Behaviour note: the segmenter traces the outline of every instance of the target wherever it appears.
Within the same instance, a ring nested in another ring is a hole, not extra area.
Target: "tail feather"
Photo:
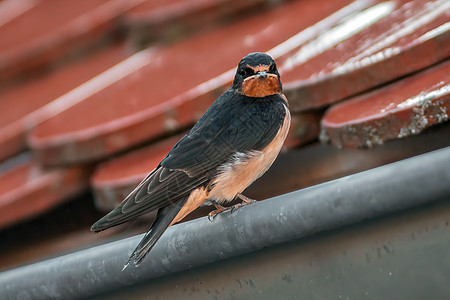
[[[135,249],[127,262],[124,266],[123,271],[131,262],[135,267],[139,266],[147,254],[152,248],[177,215],[189,197],[185,197],[174,203],[159,209],[156,220],[152,225],[149,231],[145,235]]]

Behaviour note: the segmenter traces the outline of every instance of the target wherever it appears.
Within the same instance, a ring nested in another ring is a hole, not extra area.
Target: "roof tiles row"
[[[415,134],[427,127],[448,120],[449,96],[449,62],[438,63],[450,57],[450,39],[448,21],[449,1],[407,1],[336,0],[318,4],[314,1],[292,1],[267,10],[259,10],[227,25],[204,28],[195,34],[175,43],[154,45],[133,55],[128,42],[122,40],[90,53],[77,54],[83,59],[67,61],[35,79],[0,90],[0,98],[5,116],[0,119],[0,161],[30,147],[33,153],[26,165],[66,166],[53,169],[39,169],[48,187],[59,176],[62,186],[73,192],[85,189],[90,167],[79,167],[98,163],[90,184],[95,192],[99,208],[106,210],[121,200],[165,155],[179,136],[152,143],[190,127],[207,108],[230,84],[238,60],[249,52],[266,51],[276,59],[293,114],[292,129],[286,144],[291,147],[316,140],[322,127],[322,137],[328,137],[332,144],[341,147],[371,146],[389,139]],[[17,16],[0,26],[0,35],[7,36],[0,43],[0,81],[6,81],[36,64],[51,64],[65,55],[115,31],[119,23],[131,28],[127,33],[132,41],[156,37],[151,35],[159,30],[166,37],[171,30],[169,24],[182,24],[198,28],[203,19],[226,18],[253,7],[260,7],[265,1],[202,0],[192,1],[140,1],[98,0],[87,3],[58,2],[58,8],[46,1],[23,1],[15,9]],[[21,204],[27,192],[27,178],[32,170],[19,163],[15,169],[0,174],[0,202],[16,204],[16,220],[36,214],[70,195],[60,191],[48,193],[27,212]],[[101,163],[104,159],[150,142],[148,146]],[[377,86],[432,66],[436,66],[383,87]],[[369,93],[346,99],[371,89]],[[5,194],[17,196],[3,200]],[[18,189],[24,194],[9,192]],[[324,107],[331,105],[323,116]],[[13,219],[0,226],[13,223]]]

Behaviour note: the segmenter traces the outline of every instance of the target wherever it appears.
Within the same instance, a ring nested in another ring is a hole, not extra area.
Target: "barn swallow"
[[[97,232],[128,221],[151,211],[157,210],[156,220],[135,249],[124,268],[131,263],[138,266],[166,229],[183,218],[201,205],[214,205],[216,209],[209,214],[210,221],[217,213],[230,209],[235,209],[254,201],[241,194],[248,186],[266,172],[276,158],[281,149],[288,132],[291,120],[287,99],[282,92],[282,86],[275,62],[269,55],[262,53],[250,53],[239,62],[232,86],[215,101],[190,131],[178,141],[167,155],[159,164],[117,207],[93,225],[91,230]],[[242,202],[230,207],[221,206],[239,197]]]

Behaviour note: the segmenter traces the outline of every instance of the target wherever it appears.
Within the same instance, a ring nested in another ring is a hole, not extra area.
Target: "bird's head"
[[[280,93],[282,89],[280,78],[275,62],[272,57],[264,53],[257,52],[249,54],[242,59],[239,64],[237,70],[233,83],[232,88],[244,95],[250,97],[263,97],[275,94]]]

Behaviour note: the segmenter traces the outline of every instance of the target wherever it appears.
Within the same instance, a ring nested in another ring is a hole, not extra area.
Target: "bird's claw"
[[[212,223],[216,215],[220,213],[229,209],[230,208],[226,208],[218,204],[214,204],[214,205],[216,209],[212,211],[208,214],[208,220]]]
[[[248,202],[244,202],[238,203],[236,204],[229,208],[232,210],[230,212],[231,214],[235,212],[238,209],[243,206],[257,202],[256,200],[252,200],[252,202],[246,203]]]
[[[209,215],[208,213],[208,220],[211,222],[213,222],[214,218],[217,214],[213,214],[212,216],[211,212]]]
[[[224,207],[218,204],[214,204],[214,205],[216,209],[212,211],[208,214],[208,220],[212,223],[216,215],[224,211],[230,210],[231,215],[232,214],[239,208],[243,206],[257,202],[256,200],[252,199],[249,198],[241,194],[238,194],[237,197],[243,201],[230,207]]]
[[[230,212],[232,214],[239,208],[245,205],[246,204],[240,203],[233,205],[232,207],[231,205]]]
[[[242,194],[237,194],[237,198],[241,199],[242,201],[242,202],[238,204],[242,204],[239,206],[245,206],[243,205],[251,204],[257,202],[256,200],[249,198]]]
[[[249,198],[241,194],[238,194],[237,197],[243,201],[241,202],[236,204],[231,207],[231,214],[239,208],[243,206],[257,202],[256,200]]]

